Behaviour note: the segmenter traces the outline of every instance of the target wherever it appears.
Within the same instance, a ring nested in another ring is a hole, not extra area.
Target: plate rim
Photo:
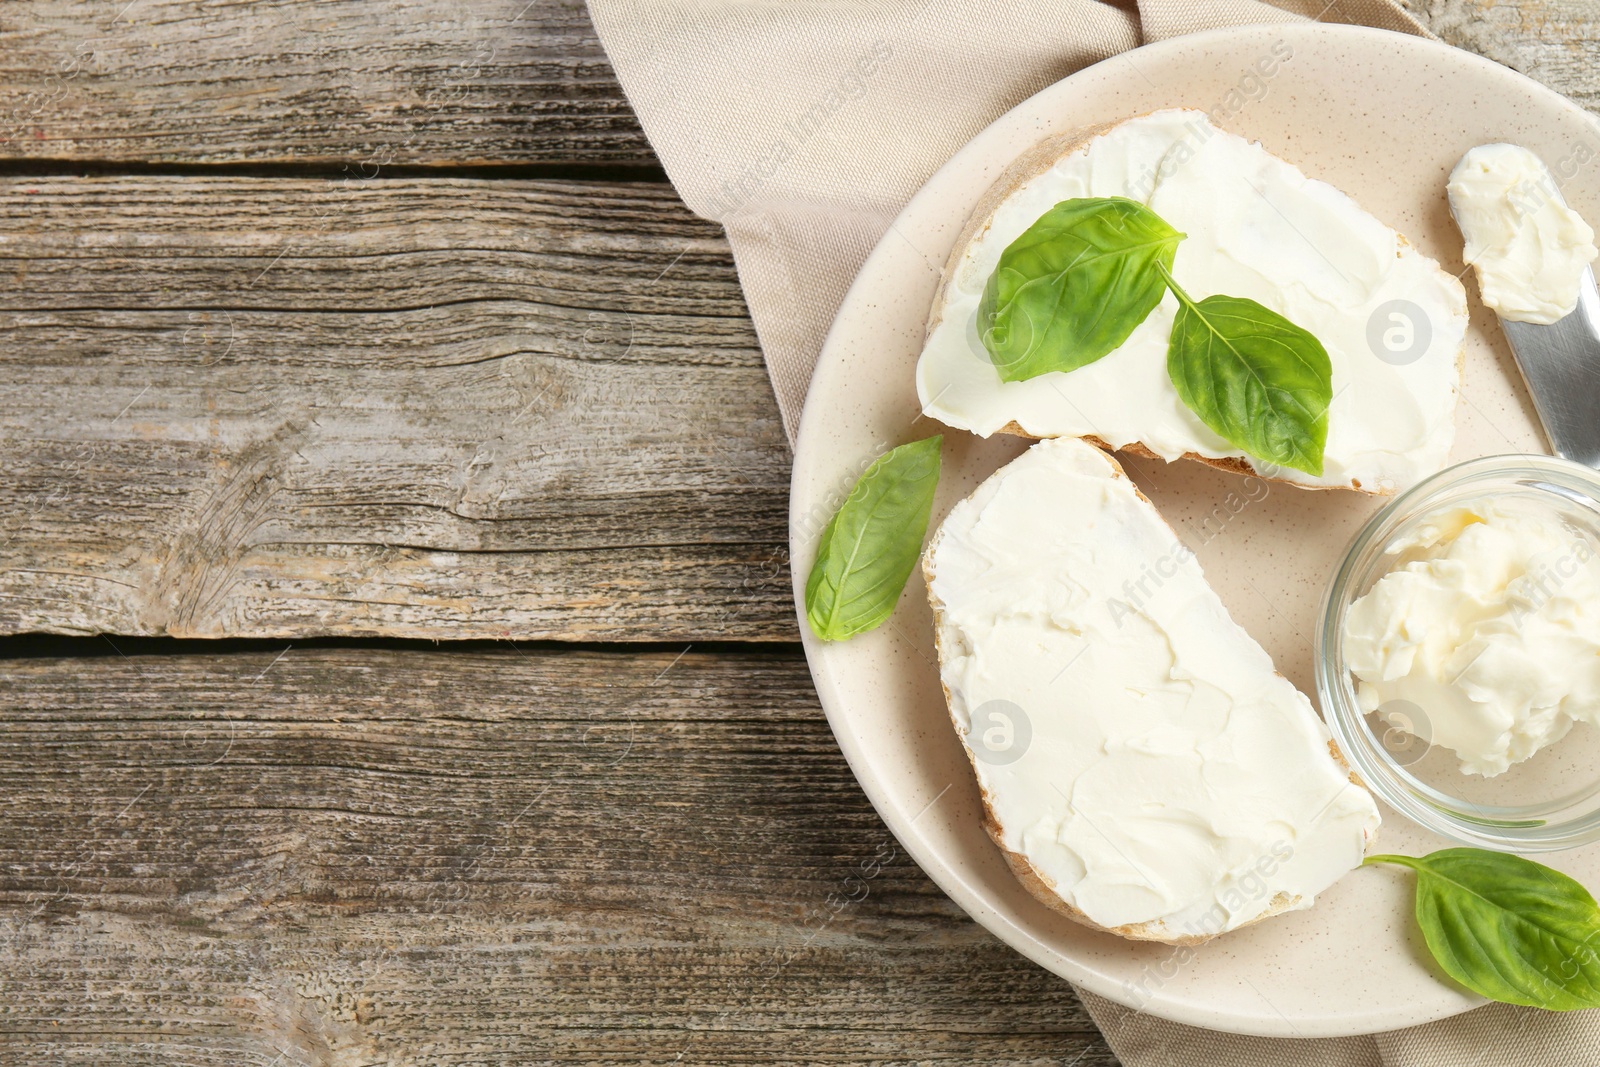
[[[1309,44],[1337,38],[1375,42],[1397,63],[1418,52],[1449,57],[1450,62],[1521,84],[1549,106],[1577,114],[1596,127],[1600,119],[1554,90],[1500,63],[1431,38],[1360,25],[1315,22],[1272,23],[1220,27],[1156,41],[1100,60],[1046,86],[995,118],[936,169],[891,221],[848,288],[821,347],[798,424],[790,484],[789,547],[796,616],[809,671],[831,730],[857,781],[878,814],[918,866],[961,910],[1020,954],[1050,972],[1112,1002],[1174,1022],[1222,1032],[1276,1038],[1334,1038],[1366,1035],[1451,1018],[1489,1002],[1478,997],[1419,1012],[1402,1005],[1353,1017],[1348,1015],[1289,1018],[1278,1015],[1195,1007],[1160,991],[1135,1006],[1115,980],[1097,974],[1071,955],[1049,951],[1034,935],[986,905],[976,888],[919,833],[867,760],[868,745],[858,745],[849,724],[839,683],[817,659],[824,644],[809,631],[804,608],[805,562],[811,558],[795,503],[805,457],[820,434],[823,392],[814,386],[842,361],[830,357],[840,345],[841,322],[850,310],[870,299],[869,279],[887,258],[886,248],[907,216],[919,213],[949,175],[966,169],[983,148],[1045,97],[1068,92],[1073,82],[1086,79],[1105,64],[1132,58],[1161,62],[1217,41],[1238,42],[1290,35]]]

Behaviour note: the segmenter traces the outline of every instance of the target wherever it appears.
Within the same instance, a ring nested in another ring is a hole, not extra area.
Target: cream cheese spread
[[[1577,307],[1584,269],[1597,255],[1593,229],[1563,199],[1553,176],[1541,159],[1528,149],[1509,144],[1485,144],[1469,150],[1452,170],[1447,187],[1452,211],[1465,240],[1465,259],[1475,270],[1483,302],[1505,319],[1542,324],[1557,322]]]
[[[1057,202],[1078,197],[1124,196],[1139,200],[1188,237],[1178,246],[1173,274],[1195,299],[1219,293],[1253,299],[1315,334],[1330,355],[1333,392],[1322,476],[1271,468],[1269,475],[1312,486],[1349,486],[1387,493],[1410,485],[1444,466],[1453,440],[1459,357],[1468,318],[1461,284],[1342,193],[1237,136],[1218,130],[1197,110],[1168,110],[1129,120],[1095,137],[1010,193],[996,209],[988,226],[952,262],[918,366],[917,383],[925,414],[986,437],[1016,422],[1030,437],[1097,436],[1116,449],[1137,442],[1169,461],[1191,452],[1207,458],[1246,457],[1207,428],[1181,401],[1166,372],[1166,350],[1178,304],[1170,293],[1118,350],[1085,367],[1014,382],[1002,381],[978,337],[977,310],[983,289],[1003,250]]]
[[[1380,820],[1374,802],[1331,753],[1329,735],[1306,698],[1278,673],[1266,652],[1230,618],[1190,552],[1107,454],[1079,439],[1045,440],[993,475],[950,512],[928,550],[925,563],[951,714],[970,752],[1003,848],[1022,855],[1060,898],[1095,925],[1158,940],[1205,939],[1275,911],[1305,908],[1338,877],[1358,864]]]
[[[1575,722],[1600,723],[1600,565],[1593,540],[1544,505],[1517,498],[1494,498],[1459,505],[1426,520],[1414,535],[1396,547],[1398,564],[1348,609],[1344,630],[1344,660],[1357,679],[1357,700],[1364,711],[1375,711],[1392,725],[1454,751],[1465,773],[1495,776],[1565,736]]]

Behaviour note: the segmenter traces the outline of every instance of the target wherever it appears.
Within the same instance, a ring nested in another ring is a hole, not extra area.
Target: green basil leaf
[[[978,312],[979,336],[1003,381],[1021,381],[1052,371],[1068,371],[1092,363],[1118,348],[1160,302],[1166,286],[1155,264],[1170,266],[1182,235],[1142,204],[1124,197],[1072,199],[1056,204],[1005,249],[986,284]]]
[[[871,630],[889,618],[919,557],[940,471],[940,435],[897,447],[879,458],[865,471],[823,533],[806,586],[807,619],[814,633],[823,640],[840,640]]]
[[[1168,373],[1183,402],[1215,433],[1250,456],[1318,476],[1322,474],[1328,408],[1332,400],[1332,370],[1327,352],[1312,334],[1253,300],[1215,294],[1196,303],[1174,285],[1180,303],[1168,347]]]
[[[1420,857],[1381,855],[1368,857],[1364,863],[1394,863],[1416,870],[1415,915],[1430,951],[1446,973],[1464,986],[1492,1000],[1561,1011],[1600,1006],[1600,908],[1585,887],[1560,872],[1515,855],[1470,848],[1452,848]]]

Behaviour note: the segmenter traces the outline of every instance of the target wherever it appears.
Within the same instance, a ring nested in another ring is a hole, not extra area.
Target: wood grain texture
[[[388,0],[380,6],[354,0],[254,0],[250,3],[219,3],[212,0],[13,0],[0,7],[0,157],[192,163],[365,162],[370,168],[399,165],[600,163],[655,165],[655,160],[600,48],[581,0]]]
[[[0,183],[0,439],[8,474],[0,483],[0,630],[193,636],[355,634],[442,638],[792,639],[795,633],[786,559],[789,452],[725,242],[716,227],[691,217],[664,185],[555,182],[122,178]]]
[[[1409,0],[1419,17],[1448,43],[1482,55],[1520,71],[1593,111],[1600,111],[1600,5],[1591,0],[1519,0],[1513,4],[1493,0]]]
[[[223,1064],[782,1063],[1114,1063],[1068,987],[975,926],[918,871],[863,798],[822,718],[799,650],[612,652],[501,645],[441,651],[327,647],[206,655],[121,655],[0,661],[6,698],[0,735],[0,1059],[13,1063]]]

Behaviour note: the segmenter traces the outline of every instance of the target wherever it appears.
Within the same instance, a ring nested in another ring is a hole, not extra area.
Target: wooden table
[[[852,780],[818,708],[797,641],[786,550],[788,450],[722,232],[681,207],[622,97],[580,4],[572,1],[11,0],[0,5],[0,483],[0,895],[0,1063],[42,1064],[915,1063],[1115,1063],[1070,989],[972,924],[907,859]],[[1420,7],[1445,38],[1521,67],[1586,103],[1600,104],[1594,5],[1433,0]]]

